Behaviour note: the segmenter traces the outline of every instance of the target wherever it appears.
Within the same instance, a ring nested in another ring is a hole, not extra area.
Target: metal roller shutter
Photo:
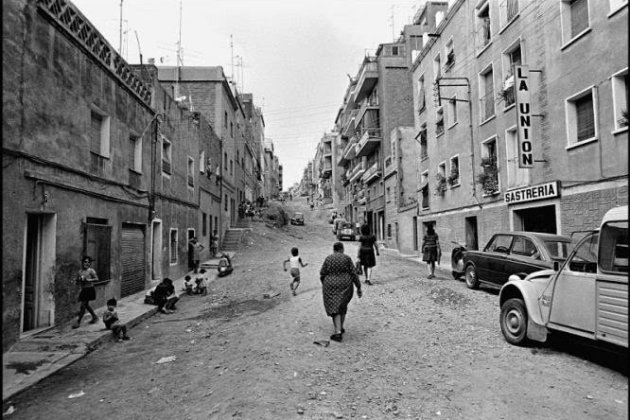
[[[121,297],[129,296],[144,290],[145,282],[145,247],[144,243],[145,237],[143,228],[139,226],[124,224],[122,229],[121,248],[120,254],[122,265]]]

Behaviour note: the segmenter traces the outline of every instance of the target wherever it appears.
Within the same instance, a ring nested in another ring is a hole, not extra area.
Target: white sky
[[[242,57],[243,68],[237,67],[239,60],[235,57],[234,78],[241,92],[252,93],[256,104],[262,106],[266,125],[265,136],[272,139],[280,162],[283,166],[285,190],[300,180],[307,162],[314,157],[317,144],[325,131],[331,131],[348,83],[347,74],[356,75],[366,50],[374,51],[379,44],[393,41],[392,12],[396,37],[405,23],[409,23],[424,0],[182,0],[182,40],[184,65],[223,66],[226,76],[232,76],[230,36],[233,35],[233,55]],[[164,65],[176,65],[180,0],[123,0],[123,55],[130,64],[139,63],[137,34],[144,62],[153,57],[158,65],[162,56]],[[71,0],[115,48],[119,48],[120,0]]]

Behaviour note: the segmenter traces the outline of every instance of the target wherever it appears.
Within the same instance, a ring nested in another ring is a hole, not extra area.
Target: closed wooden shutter
[[[145,240],[144,229],[140,226],[128,224],[123,224],[120,255],[122,267],[121,292],[121,297],[125,297],[144,290],[145,282]]]
[[[577,140],[582,141],[591,138],[595,136],[593,101],[591,94],[590,94],[575,101],[577,124]]]
[[[574,0],[571,4],[571,36],[572,38],[578,35],[588,27],[588,0]]]

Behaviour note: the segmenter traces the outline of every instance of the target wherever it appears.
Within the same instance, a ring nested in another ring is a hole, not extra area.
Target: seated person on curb
[[[191,295],[193,294],[193,282],[190,275],[186,275],[184,279],[183,287],[183,291],[187,292],[186,293],[186,294]],[[203,273],[203,268],[202,271]]]
[[[200,270],[200,275],[197,276],[195,280],[196,285],[195,292],[196,294],[207,295],[207,285],[206,272],[205,268]]]
[[[116,311],[117,302],[115,298],[107,300],[107,310],[103,314],[103,321],[105,324],[106,328],[111,330],[114,336],[120,341],[125,340],[129,340],[130,338],[127,334],[127,330],[126,326],[121,324],[119,320],[118,315]]]
[[[166,314],[172,313],[176,309],[175,304],[179,299],[175,291],[172,280],[169,278],[164,278],[162,282],[156,286],[152,294],[155,304],[157,304],[159,312]]]

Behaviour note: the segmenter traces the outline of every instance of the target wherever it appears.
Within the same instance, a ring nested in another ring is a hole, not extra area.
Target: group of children
[[[207,295],[207,287],[206,270],[202,268],[199,271],[199,275],[196,275],[194,282],[190,275],[186,275],[184,279],[183,290],[187,295],[200,294],[204,296]]]

